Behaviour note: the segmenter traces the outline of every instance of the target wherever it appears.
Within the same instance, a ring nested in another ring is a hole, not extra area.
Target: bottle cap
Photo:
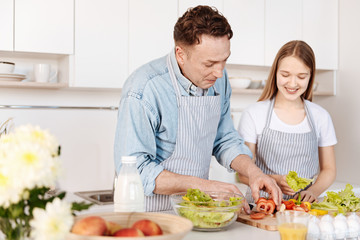
[[[123,164],[124,163],[136,163],[136,156],[122,156],[121,160]]]

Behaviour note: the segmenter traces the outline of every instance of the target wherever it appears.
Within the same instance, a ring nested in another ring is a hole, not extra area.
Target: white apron
[[[274,97],[271,101],[267,116],[266,123],[263,132],[259,138],[257,145],[256,160],[256,165],[266,174],[273,174],[286,175],[290,171],[296,171],[299,177],[308,178],[313,178],[318,172],[319,167],[318,148],[318,142],[312,116],[304,100],[304,106],[311,131],[306,133],[288,133],[275,130],[269,128],[275,100]],[[246,195],[246,199],[250,202],[254,202],[252,197],[250,188],[248,187]],[[260,190],[260,196],[265,197],[269,195],[265,192]],[[283,194],[283,199],[289,199],[293,196]]]
[[[192,96],[181,96],[179,85],[174,72],[169,54],[167,58],[167,64],[171,80],[176,93],[178,110],[178,125],[176,142],[174,151],[170,157],[160,163],[166,170],[183,175],[189,175],[199,177],[204,179],[208,179],[209,170],[213,147],[220,118],[221,109],[220,105],[221,101],[220,95],[215,91],[215,96],[202,96],[198,97]],[[172,209],[168,194],[164,195],[154,194],[152,197],[145,196],[145,211],[163,211]]]

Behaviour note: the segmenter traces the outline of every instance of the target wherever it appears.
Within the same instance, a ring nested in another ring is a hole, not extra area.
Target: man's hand
[[[259,191],[262,190],[266,191],[269,195],[274,201],[278,208],[280,207],[282,198],[282,192],[281,190],[274,179],[263,173],[259,170],[256,174],[250,174],[249,177],[249,183],[252,193],[252,198],[253,196],[255,202],[258,200],[259,196]]]
[[[250,214],[251,211],[249,206],[244,196],[241,192],[236,185],[228,183],[213,180],[209,180],[199,179],[201,180],[197,183],[200,184],[195,188],[197,188],[203,191],[213,191],[230,192],[239,194],[243,197],[244,201],[244,208],[243,206],[244,211],[248,214]]]
[[[156,183],[154,193],[159,194],[169,195],[175,193],[182,192],[186,192],[188,188],[199,189],[202,191],[230,192],[239,194],[243,197],[244,201],[244,207],[245,212],[250,213],[250,208],[245,198],[236,185],[228,183],[212,180],[208,180],[192,176],[176,174],[167,170],[163,170],[156,179]]]

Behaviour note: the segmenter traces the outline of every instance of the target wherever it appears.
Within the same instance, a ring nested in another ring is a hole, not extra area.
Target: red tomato
[[[256,209],[258,212],[262,212],[268,214],[272,214],[274,211],[276,206],[273,200],[272,199],[266,200],[267,199],[259,201],[258,200]]]
[[[302,207],[295,205],[293,208],[293,210],[297,211],[301,211],[305,212],[305,211]]]
[[[257,204],[264,201],[265,202],[267,202],[267,199],[263,197],[260,197],[256,203]]]
[[[292,201],[284,201],[283,203],[285,204],[286,210],[292,210],[295,205],[296,207],[296,204]]]
[[[305,212],[308,212],[309,210],[308,206],[304,203],[302,203],[301,202],[300,207],[304,209]]]
[[[257,212],[259,213],[254,213],[250,214],[250,218],[257,220],[263,219],[265,217],[265,213],[261,212]]]

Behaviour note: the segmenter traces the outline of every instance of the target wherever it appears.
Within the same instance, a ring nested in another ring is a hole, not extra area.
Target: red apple
[[[121,229],[115,232],[113,236],[118,237],[125,237],[123,236],[132,237],[143,237],[144,235],[139,229],[133,228],[125,228]]]
[[[74,224],[71,231],[76,234],[91,236],[101,236],[106,235],[107,231],[107,228],[106,221],[102,218],[98,216],[90,216],[81,219]]]
[[[151,220],[147,219],[143,219],[136,222],[131,226],[134,228],[136,228],[140,230],[144,233],[145,236],[150,236],[161,235],[163,234],[162,230],[158,224]]]
[[[106,222],[107,226],[107,235],[110,236],[111,236],[116,232],[121,229],[122,229],[122,226],[119,224],[114,222],[108,221]]]

